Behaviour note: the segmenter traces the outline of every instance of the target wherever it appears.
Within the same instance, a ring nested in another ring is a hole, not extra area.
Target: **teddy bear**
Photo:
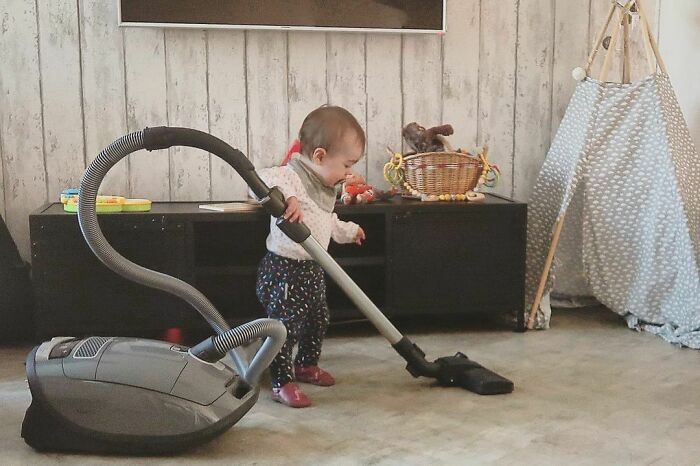
[[[427,129],[415,122],[406,125],[402,131],[402,135],[408,144],[416,153],[437,152],[445,151],[445,147],[438,135],[447,136],[454,134],[454,128],[449,124],[433,127]]]
[[[366,183],[363,177],[357,174],[353,174],[347,176],[342,186],[342,190],[340,200],[344,205],[354,204],[362,204],[371,202],[375,200],[376,196],[374,188]]]

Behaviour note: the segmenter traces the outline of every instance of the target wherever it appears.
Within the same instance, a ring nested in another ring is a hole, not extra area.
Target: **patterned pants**
[[[319,264],[312,260],[296,260],[287,258],[268,252],[259,265],[256,286],[256,293],[268,316],[282,322],[287,330],[287,340],[277,356],[270,365],[273,387],[278,388],[293,380],[292,354],[294,346],[298,343],[299,349],[293,364],[303,366],[314,366],[318,364],[322,344],[329,322],[329,312],[326,296],[326,286],[324,272]]]

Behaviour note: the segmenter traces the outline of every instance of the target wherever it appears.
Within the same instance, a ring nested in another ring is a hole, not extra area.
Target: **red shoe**
[[[335,384],[335,380],[331,374],[317,366],[295,366],[295,376],[297,381],[308,383],[320,386],[331,386]]]
[[[279,388],[272,388],[272,399],[288,406],[295,408],[303,408],[311,405],[311,401],[301,390],[298,385],[292,382],[290,382]]]

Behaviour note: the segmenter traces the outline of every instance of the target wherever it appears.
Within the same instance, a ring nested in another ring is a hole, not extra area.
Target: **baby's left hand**
[[[366,239],[366,237],[365,233],[361,227],[358,227],[358,230],[354,240],[355,244],[360,245],[362,244],[362,241]]]

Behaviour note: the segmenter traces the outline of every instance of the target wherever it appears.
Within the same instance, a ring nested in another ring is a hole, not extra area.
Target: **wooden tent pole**
[[[555,226],[551,244],[548,254],[546,258],[539,284],[532,307],[530,311],[527,326],[528,329],[533,329],[536,315],[542,300],[547,280],[552,264],[563,226],[564,226],[565,214],[562,214]]]
[[[637,0],[637,7],[639,11],[641,18],[643,22],[646,27],[647,36],[650,42],[656,58],[658,64],[664,74],[668,75],[668,71],[666,67],[665,63],[661,55],[655,38],[651,30],[648,19],[641,1]]]
[[[589,56],[586,68],[587,75],[589,73],[592,64],[599,51],[601,45],[604,39],[606,33],[615,11],[616,7],[614,2],[611,7],[606,21],[597,38],[594,46]]]
[[[622,20],[616,22],[616,27],[611,40],[599,79],[600,81],[605,82],[608,76],[614,53],[620,33],[620,31]],[[623,19],[625,16],[622,12],[621,15]]]
[[[641,2],[637,1],[637,11],[640,17],[640,30],[642,35],[646,58],[649,70],[648,69],[649,74],[653,74],[656,72],[657,64],[651,44],[650,37],[650,31],[648,30],[648,26],[645,21],[641,20],[640,3]]]
[[[552,264],[563,226],[564,226],[565,214],[562,215],[555,225],[552,239],[535,296],[529,315],[527,325],[527,329],[533,329],[537,312],[540,306],[547,280]],[[615,12],[618,7],[615,1],[613,1],[604,25],[597,36],[596,41],[588,59],[586,70],[587,75],[590,71],[590,68],[599,51],[604,38]],[[605,62],[609,68],[608,57],[616,44],[617,36],[619,33],[619,22],[618,27],[613,34],[613,38],[607,52]]]
[[[623,24],[624,36],[623,55],[623,59],[622,82],[626,84],[631,83],[631,72],[630,49],[630,17],[629,10],[625,9],[623,12]]]

